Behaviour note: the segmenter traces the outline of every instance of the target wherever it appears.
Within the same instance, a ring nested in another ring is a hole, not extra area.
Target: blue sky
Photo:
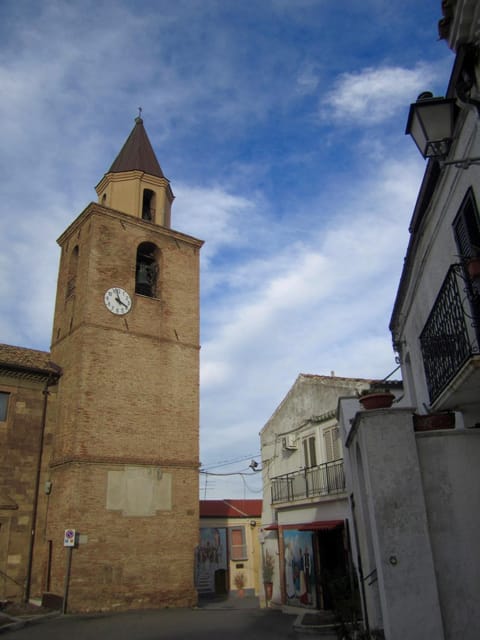
[[[256,0],[96,1],[4,0],[0,5],[0,191],[2,251],[0,257],[0,340],[7,343],[49,350],[59,252],[55,239],[95,196],[94,187],[109,167],[129,133],[140,105],[148,135],[176,196],[172,214],[172,227],[205,240],[202,258],[201,459],[205,467],[219,473],[246,470],[250,456],[259,453],[258,433],[300,373],[382,378],[395,367],[388,324],[408,240],[408,226],[425,164],[404,131],[409,104],[425,89],[443,96],[453,59],[445,43],[437,40],[437,22],[441,15],[441,0]],[[259,477],[210,477],[201,497],[259,497]]]

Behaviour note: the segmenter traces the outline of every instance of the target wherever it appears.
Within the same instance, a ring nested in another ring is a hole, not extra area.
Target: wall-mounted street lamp
[[[424,92],[418,97],[417,102],[411,104],[405,133],[411,136],[425,159],[430,158],[438,160],[442,166],[447,165],[454,165],[459,168],[466,169],[473,164],[480,164],[480,157],[462,159],[446,160],[454,137],[456,100],[433,96],[431,92]],[[469,101],[478,107],[476,101]]]

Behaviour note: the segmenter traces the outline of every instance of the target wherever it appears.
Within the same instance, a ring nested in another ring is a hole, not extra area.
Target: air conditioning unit
[[[296,437],[292,434],[290,434],[282,438],[282,445],[283,449],[292,450],[297,450],[298,446],[296,441]]]

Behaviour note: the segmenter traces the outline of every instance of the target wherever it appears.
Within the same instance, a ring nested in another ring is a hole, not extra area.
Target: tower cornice
[[[171,237],[172,239],[187,243],[198,248],[203,247],[204,241],[175,230],[133,217],[120,211],[107,207],[95,202],[91,202],[67,228],[56,241],[61,246],[72,237],[88,217],[95,216],[106,216],[117,219],[122,226],[128,225],[138,227],[143,225],[148,232]]]

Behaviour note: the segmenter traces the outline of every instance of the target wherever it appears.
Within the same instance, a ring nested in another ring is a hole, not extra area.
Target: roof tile
[[[200,517],[251,517],[260,517],[262,512],[262,500],[248,499],[244,500],[238,499],[226,499],[222,500],[200,500]]]
[[[46,371],[45,372],[59,373],[59,367],[52,362],[50,358],[50,353],[42,351],[4,344],[0,344],[0,366],[7,367],[11,366],[16,368],[20,367],[25,369]]]

